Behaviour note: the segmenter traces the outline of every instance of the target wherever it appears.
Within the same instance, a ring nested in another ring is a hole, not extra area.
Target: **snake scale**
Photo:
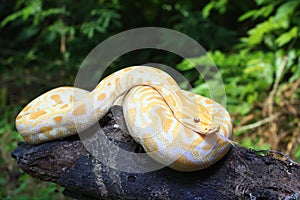
[[[111,106],[115,104],[117,99],[122,103],[126,124],[133,139],[140,144],[151,158],[178,171],[194,171],[206,168],[218,161],[228,152],[232,135],[232,126],[230,116],[224,107],[211,99],[180,89],[176,82],[170,75],[163,71],[155,68],[143,66],[125,68],[110,75],[102,80],[92,92],[73,87],[61,87],[48,91],[32,101],[20,112],[16,119],[16,126],[18,131],[27,142],[33,145],[52,140],[69,136],[81,132],[94,124],[106,114]]]

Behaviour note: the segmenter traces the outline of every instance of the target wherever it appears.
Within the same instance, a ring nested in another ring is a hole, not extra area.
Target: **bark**
[[[78,136],[73,136],[62,140],[58,140],[33,146],[23,142],[19,143],[17,148],[12,153],[12,157],[17,160],[19,167],[35,178],[56,183],[65,188],[64,195],[79,199],[300,199],[300,166],[283,156],[279,159],[273,156],[281,153],[265,152],[269,155],[261,155],[254,151],[238,146],[233,146],[226,156],[214,165],[204,170],[188,173],[178,172],[166,167],[159,170],[142,173],[125,172],[109,167],[86,150],[86,146]],[[131,152],[143,152],[139,145],[130,138],[124,121],[121,107],[114,106],[110,111],[100,122],[103,132],[99,132],[95,126],[90,129],[89,133],[79,135],[87,141],[106,136],[115,146]],[[122,155],[122,151],[118,150],[109,151],[104,159],[112,165],[121,159],[124,164],[132,162],[132,158]],[[135,161],[142,165],[148,165],[149,160],[137,157]],[[96,147],[102,150],[101,142],[95,142]]]

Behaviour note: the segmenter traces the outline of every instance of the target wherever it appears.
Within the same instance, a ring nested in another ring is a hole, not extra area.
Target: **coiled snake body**
[[[92,92],[73,87],[60,87],[49,91],[30,102],[19,114],[16,119],[16,127],[24,139],[31,144],[36,144],[75,134],[84,130],[91,126],[104,116],[117,99],[121,100],[124,112],[125,120],[130,133],[134,140],[143,146],[148,155],[157,161],[179,171],[194,171],[209,167],[225,155],[229,149],[232,127],[230,116],[224,107],[210,99],[181,89],[170,75],[156,68],[141,66],[136,66],[123,69],[112,74],[101,81]]]

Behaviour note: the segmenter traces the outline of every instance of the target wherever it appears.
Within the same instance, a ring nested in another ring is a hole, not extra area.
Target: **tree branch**
[[[82,142],[76,135],[63,140],[59,140],[41,144],[35,146],[31,146],[23,142],[19,143],[18,147],[12,153],[12,157],[17,160],[19,167],[32,176],[42,180],[54,182],[66,188],[63,194],[78,199],[84,199],[88,200],[93,199],[297,199],[300,195],[300,166],[288,160],[281,160],[274,158],[270,155],[264,156],[259,155],[255,152],[238,146],[233,146],[227,155],[216,164],[204,170],[190,173],[177,172],[169,168],[165,168],[155,171],[144,173],[131,173],[119,171],[102,164],[101,160],[97,160],[87,151]],[[119,147],[132,152],[138,151],[139,147],[127,134],[127,130],[120,107],[116,106],[99,122],[102,127],[106,135],[113,143]],[[109,158],[114,159],[113,154],[109,154]],[[127,157],[123,157],[125,162]]]

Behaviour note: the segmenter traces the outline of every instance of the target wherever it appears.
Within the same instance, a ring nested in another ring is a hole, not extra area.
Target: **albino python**
[[[230,116],[224,107],[210,99],[181,89],[170,75],[158,69],[144,66],[136,66],[123,69],[112,74],[101,81],[92,92],[73,87],[60,87],[49,91],[30,102],[19,114],[16,119],[16,126],[18,131],[29,144],[36,144],[72,135],[82,131],[90,127],[105,115],[116,100],[121,101],[127,126],[131,135],[135,141],[142,145],[149,156],[161,163],[179,171],[194,171],[209,167],[224,156],[229,149],[232,132],[232,126]]]

